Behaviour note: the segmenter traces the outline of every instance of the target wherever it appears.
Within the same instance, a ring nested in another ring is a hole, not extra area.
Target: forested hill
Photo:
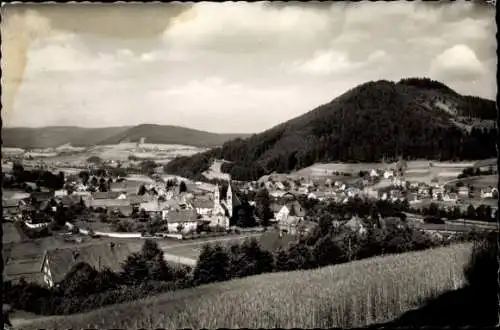
[[[384,80],[365,83],[350,90],[331,101],[303,115],[245,139],[238,139],[225,143],[222,147],[189,157],[180,157],[166,165],[167,172],[192,177],[200,178],[201,172],[207,169],[212,158],[222,158],[232,163],[224,164],[224,171],[230,173],[235,180],[253,180],[272,171],[285,172],[309,166],[317,162],[341,161],[348,162],[376,162],[383,158],[390,159],[401,156],[407,159],[423,158],[441,160],[478,159],[496,157],[496,130],[495,126],[496,108],[493,101],[471,96],[462,96],[443,84],[426,78],[408,78],[396,83]]]
[[[69,127],[13,128],[2,128],[2,146],[7,147],[15,147],[27,149],[40,148],[54,148],[68,143],[76,147],[91,147],[96,145],[117,144],[123,141],[138,142],[141,138],[145,138],[146,143],[165,144],[176,144],[200,147],[215,147],[220,146],[224,143],[238,137],[245,137],[249,134],[221,134],[202,131],[176,126],[145,124],[135,126],[111,127],[95,128]]]

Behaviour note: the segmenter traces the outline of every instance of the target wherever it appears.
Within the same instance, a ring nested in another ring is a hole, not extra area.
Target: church
[[[214,190],[213,199],[214,203],[212,211],[212,224],[217,225],[228,228],[230,220],[233,216],[233,213],[236,207],[240,205],[241,203],[231,187],[231,183],[229,180],[227,192],[225,198],[221,198],[220,188],[217,184]]]

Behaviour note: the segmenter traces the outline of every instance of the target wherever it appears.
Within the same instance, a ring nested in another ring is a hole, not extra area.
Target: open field
[[[455,180],[449,183],[449,184],[454,185],[460,182],[465,186],[469,185],[475,187],[473,188],[478,190],[486,188],[490,186],[493,187],[497,187],[498,183],[498,174],[494,174],[492,175],[486,175],[470,177]]]
[[[407,167],[405,173],[405,179],[412,181],[425,182],[429,183],[434,178],[438,179],[441,183],[457,177],[465,168],[473,166],[475,162],[439,162],[424,160],[406,161]],[[361,171],[368,171],[372,169],[389,169],[395,167],[395,163],[355,163],[351,164],[343,163],[319,163],[297,171],[292,174],[303,176],[331,176],[334,172],[349,173],[357,175]]]
[[[221,172],[221,166],[224,162],[225,161],[215,160],[207,171],[203,172],[203,175],[209,179],[215,179],[228,180],[229,178],[229,174]]]
[[[3,229],[2,238],[2,243],[5,244],[12,243],[16,243],[22,241],[23,237],[22,233],[20,233],[20,232],[14,223],[10,222],[2,222],[2,231]]]
[[[159,244],[161,249],[166,253],[177,256],[192,259],[197,260],[201,251],[202,247],[206,244],[212,244],[219,243],[224,246],[225,245],[230,245],[236,243],[242,243],[245,239],[253,237],[258,238],[263,235],[260,233],[254,233],[250,234],[235,236],[234,235],[208,238],[203,238],[197,239],[191,242],[187,241],[181,243],[170,245],[166,245],[162,246],[161,243]]]
[[[24,324],[22,329],[107,328],[235,328],[246,327],[255,328],[296,327],[305,328],[356,327],[393,320],[408,311],[420,306],[424,298],[438,295],[448,290],[457,289],[464,284],[463,267],[468,261],[471,249],[471,244],[462,244],[438,249],[374,258],[313,270],[266,274],[172,292],[133,302],[108,307],[84,314],[46,318]]]
[[[336,172],[357,174],[360,171],[368,171],[372,169],[384,169],[389,168],[391,164],[375,163],[355,163],[351,164],[343,163],[320,163],[313,165],[297,171],[294,174],[301,176],[329,176]]]

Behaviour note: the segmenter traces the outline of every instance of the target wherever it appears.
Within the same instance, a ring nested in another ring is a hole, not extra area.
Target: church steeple
[[[233,211],[233,193],[231,187],[231,182],[229,179],[228,183],[228,187],[226,197],[226,205],[228,209],[229,215],[231,217],[232,217]]]

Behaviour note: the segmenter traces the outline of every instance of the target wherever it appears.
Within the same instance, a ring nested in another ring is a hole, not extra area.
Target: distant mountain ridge
[[[166,164],[166,172],[201,179],[201,173],[209,168],[212,159],[216,158],[230,161],[222,165],[222,171],[230,174],[234,180],[254,180],[273,171],[284,173],[309,166],[317,162],[375,162],[399,158],[416,159],[453,160],[466,159],[470,160],[497,157],[495,144],[497,135],[495,121],[497,115],[495,102],[477,97],[460,95],[444,84],[427,78],[408,78],[395,82],[384,80],[368,82],[355,87],[334,99],[302,115],[248,138],[229,141],[222,147],[188,157],[180,157]]]
[[[55,148],[66,144],[70,144],[75,147],[90,147],[95,145],[116,144],[126,140],[132,142],[139,142],[141,138],[145,138],[146,143],[169,144],[177,144],[209,148],[220,146],[227,141],[237,138],[245,138],[250,134],[224,134],[214,133],[177,126],[160,125],[150,124],[142,124],[135,126],[109,127],[97,128],[87,128],[75,126],[55,126],[36,128],[14,127],[3,127],[2,134],[2,147],[14,147],[26,149],[45,148]]]

